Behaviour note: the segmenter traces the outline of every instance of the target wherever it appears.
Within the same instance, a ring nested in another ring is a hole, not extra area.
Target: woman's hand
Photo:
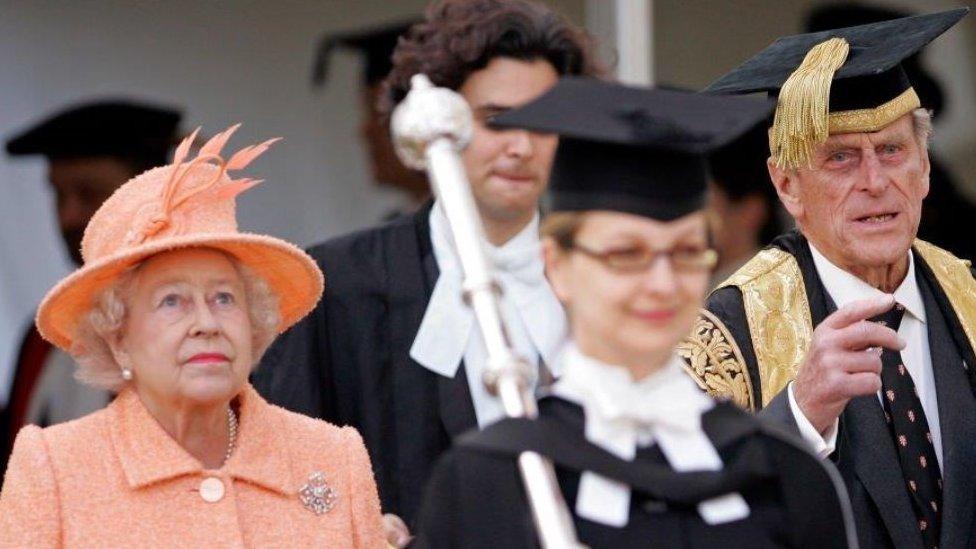
[[[391,547],[398,548],[406,547],[412,538],[408,528],[404,521],[398,515],[388,513],[383,515],[383,523],[385,536],[388,543]]]

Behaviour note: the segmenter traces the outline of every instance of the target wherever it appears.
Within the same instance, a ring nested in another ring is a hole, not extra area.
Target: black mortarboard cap
[[[796,167],[808,161],[813,145],[823,141],[831,133],[877,131],[922,104],[900,64],[954,25],[969,12],[968,7],[948,11],[781,38],[759,53],[706,88],[705,92],[719,94],[740,94],[765,91],[779,96],[779,104],[770,139],[778,164]]]
[[[500,128],[521,128],[544,133],[557,133],[560,138],[550,177],[550,188],[553,211],[615,210],[662,220],[674,219],[704,207],[707,184],[706,154],[732,141],[767,117],[774,107],[771,101],[753,98],[711,96],[685,91],[638,88],[581,77],[565,77],[547,93],[526,105],[495,117],[491,125]]]
[[[112,156],[143,161],[161,161],[178,138],[177,134],[181,113],[176,109],[125,100],[104,100],[70,107],[44,120],[6,141],[6,151],[12,156],[31,155],[43,155],[49,158],[100,156]]]
[[[867,24],[911,16],[911,13],[890,7],[847,2],[819,6],[811,10],[806,17],[805,32],[815,32],[845,27]],[[933,111],[933,117],[938,118],[944,109],[945,95],[942,86],[936,77],[924,67],[920,59],[920,51],[901,60],[901,65],[918,96],[923,107]]]
[[[901,61],[914,54],[954,25],[970,11],[968,7],[938,13],[913,16],[856,26],[779,38],[765,49],[706,88],[705,92],[720,94],[737,94],[767,91],[775,94],[798,67],[811,48],[833,37],[844,38],[850,45],[850,51],[844,64],[834,74],[833,79],[837,87],[831,90],[831,103],[838,101],[838,110],[878,106],[867,97],[841,97],[843,91],[856,92],[848,95],[870,95],[875,93],[868,89],[856,90],[857,84],[869,89],[871,83],[880,84],[892,75],[886,74],[899,67]],[[895,94],[903,92],[906,86],[898,90]],[[871,82],[860,78],[875,78]],[[851,105],[841,107],[841,101]]]
[[[344,33],[328,35],[322,38],[318,47],[313,70],[313,84],[322,85],[328,77],[330,55],[338,47],[343,47],[359,51],[363,56],[363,83],[370,86],[380,82],[392,69],[392,56],[400,36],[404,35],[419,19],[410,19],[377,27]]]

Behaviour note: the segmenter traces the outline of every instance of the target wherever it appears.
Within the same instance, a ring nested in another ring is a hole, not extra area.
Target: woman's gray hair
[[[118,337],[125,326],[128,311],[126,305],[143,262],[128,269],[111,285],[96,296],[93,307],[80,321],[71,348],[69,352],[78,364],[74,377],[81,382],[96,387],[116,391],[120,390],[127,382],[123,379],[120,366],[117,362],[108,343],[109,339]],[[229,259],[243,282],[252,332],[253,368],[277,334],[280,317],[278,298],[263,279],[229,253],[221,252]]]

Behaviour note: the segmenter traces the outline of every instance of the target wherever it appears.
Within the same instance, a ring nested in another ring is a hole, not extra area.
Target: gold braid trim
[[[925,262],[933,271],[937,280],[948,299],[962,326],[971,348],[976,352],[976,281],[971,273],[969,261],[958,258],[949,252],[922,240],[916,239],[913,246]]]
[[[913,88],[909,88],[893,99],[875,108],[833,112],[829,113],[829,131],[831,135],[835,134],[869,132],[876,132],[895,121],[904,115],[921,107],[920,99]]]
[[[760,252],[719,287],[735,286],[741,291],[752,344],[756,356],[762,400],[761,407],[765,407],[795,376],[812,338],[813,326],[802,273],[793,255],[777,248],[768,248]]]
[[[780,90],[773,124],[770,133],[771,151],[777,167],[794,168],[810,164],[814,146],[825,141],[829,134],[828,116],[830,91],[834,75],[845,64],[849,51],[849,44],[842,38],[834,37],[820,43],[810,49],[797,69],[786,79]]]
[[[677,348],[678,355],[685,359],[684,369],[701,388],[715,398],[727,398],[746,410],[755,411],[755,403],[748,369],[739,347],[722,321],[706,309],[701,309],[700,316],[696,319],[692,332]]]

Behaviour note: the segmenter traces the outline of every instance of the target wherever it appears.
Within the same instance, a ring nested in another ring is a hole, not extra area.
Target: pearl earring
[[[131,369],[123,366],[121,369],[121,373],[122,377],[125,381],[131,381],[133,378],[133,373]]]

